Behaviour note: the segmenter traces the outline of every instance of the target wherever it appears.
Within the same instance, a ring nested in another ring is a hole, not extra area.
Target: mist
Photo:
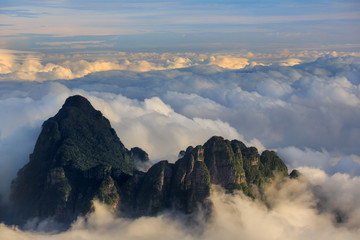
[[[42,233],[48,223],[37,223],[33,227],[40,232],[21,230],[15,226],[0,225],[0,235],[6,239],[107,239],[119,236],[128,239],[217,239],[221,238],[234,239],[241,237],[245,239],[301,239],[306,238],[329,239],[357,239],[360,230],[360,192],[358,188],[360,181],[360,121],[360,58],[354,53],[293,53],[289,52],[273,55],[246,53],[235,55],[187,54],[128,54],[85,56],[39,56],[1,51],[0,72],[0,191],[3,202],[8,202],[11,180],[15,178],[18,170],[28,162],[43,122],[58,111],[68,96],[79,94],[89,99],[92,105],[108,118],[120,139],[128,149],[137,146],[145,150],[153,162],[165,159],[176,162],[179,151],[190,145],[195,146],[203,143],[214,134],[229,139],[239,139],[249,146],[256,146],[260,152],[265,149],[274,149],[290,169],[297,168],[305,175],[302,179],[276,183],[266,189],[266,204],[251,200],[241,194],[229,195],[223,193],[221,189],[214,187],[214,212],[210,219],[204,219],[200,212],[196,218],[198,225],[189,224],[184,215],[167,211],[159,216],[128,219],[116,216],[104,206],[97,204],[95,212],[74,222],[68,231],[60,233]]]
[[[79,217],[66,232],[56,233],[45,233],[40,231],[48,222],[39,223],[37,231],[26,231],[1,224],[0,231],[5,240],[22,239],[112,239],[116,236],[126,239],[211,239],[279,239],[357,239],[360,232],[359,220],[360,215],[358,197],[360,192],[355,188],[360,181],[359,177],[350,179],[347,175],[335,176],[329,176],[320,170],[310,169],[302,169],[306,177],[311,177],[311,183],[304,180],[288,180],[284,182],[279,182],[266,188],[267,206],[262,202],[252,200],[238,192],[232,195],[224,193],[220,187],[213,186],[214,194],[210,197],[214,205],[212,216],[205,219],[201,212],[194,216],[195,221],[189,221],[182,213],[166,212],[154,217],[143,217],[135,219],[129,219],[117,216],[108,207],[95,202],[96,211],[85,217]],[[334,190],[342,194],[356,195],[348,200],[338,197],[323,207],[321,213],[316,206],[319,202],[319,198],[313,190],[314,185],[324,189],[323,194],[331,194],[326,187],[328,181],[336,185],[344,185],[348,187]],[[334,203],[338,206],[346,205],[345,211],[350,214],[347,221],[340,223],[336,223],[336,216],[332,208]]]

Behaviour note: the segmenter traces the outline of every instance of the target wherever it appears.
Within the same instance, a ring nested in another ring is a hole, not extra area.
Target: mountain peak
[[[69,97],[68,97],[65,102],[63,106],[64,107],[76,107],[80,108],[85,107],[87,108],[92,107],[90,102],[84,97],[80,95],[74,95]]]
[[[58,120],[58,121],[65,118],[69,118],[70,116],[74,116],[74,119],[77,120],[82,119],[82,118],[78,116],[81,115],[85,114],[87,119],[88,117],[90,120],[103,118],[102,113],[94,108],[89,101],[89,100],[82,96],[78,95],[74,95],[67,98],[61,109],[59,110],[58,114],[53,117],[54,118]],[[105,117],[104,119],[108,122],[108,121]],[[110,123],[107,124],[110,125]]]
[[[139,148],[135,147],[130,150],[126,149],[117,136],[115,130],[111,128],[110,122],[103,116],[101,112],[93,108],[90,102],[82,96],[76,95],[68,98],[57,114],[44,122],[42,130],[39,136],[29,162],[18,173],[17,178],[13,181],[11,197],[17,208],[17,212],[13,215],[24,220],[35,217],[43,218],[52,217],[63,222],[72,222],[78,215],[85,214],[92,209],[92,200],[97,199],[117,209],[135,216],[154,214],[165,209],[173,208],[188,213],[196,211],[197,207],[201,206],[205,209],[211,209],[211,203],[208,198],[211,193],[211,184],[220,185],[230,192],[240,190],[250,197],[256,197],[252,189],[261,187],[275,177],[274,173],[287,177],[287,167],[273,151],[265,151],[260,155],[255,147],[247,147],[241,142],[237,140],[230,141],[218,136],[211,137],[205,144],[187,148],[176,162],[161,161],[155,164],[146,172],[135,169],[135,165],[145,166],[146,170],[151,165],[147,153]]]
[[[98,187],[106,177],[111,175],[120,178],[126,178],[132,175],[134,170],[134,159],[130,151],[126,149],[111,126],[109,120],[104,117],[100,111],[95,110],[86,98],[77,95],[68,98],[57,114],[44,122],[33,152],[30,156],[30,160],[18,173],[17,178],[13,181],[11,198],[18,207],[18,217],[23,218],[56,216],[61,221],[71,221],[77,214],[89,212],[91,201],[97,195]],[[140,158],[148,155],[138,150],[143,155],[136,156]],[[81,206],[76,208],[73,206]]]

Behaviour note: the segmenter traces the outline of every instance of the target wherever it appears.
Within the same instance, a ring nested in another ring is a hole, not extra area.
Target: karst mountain
[[[241,191],[246,195],[252,198],[261,197],[261,192],[265,184],[272,182],[275,176],[288,177],[288,168],[275,152],[266,150],[260,154],[255,147],[248,147],[240,141],[234,140],[230,141],[218,136],[213,136],[204,144],[193,147],[189,146],[186,150],[180,152],[178,160],[174,163],[163,161],[153,164],[146,173],[136,168],[138,162],[150,164],[148,154],[140,148],[127,149],[122,143],[108,120],[104,117],[100,111],[95,110],[86,98],[76,95],[68,98],[57,114],[43,123],[42,129],[28,163],[20,169],[12,184],[11,199],[17,222],[23,222],[34,217],[42,219],[52,218],[60,222],[70,223],[78,217],[92,211],[94,206],[92,201],[96,200],[111,206],[115,211],[133,217],[148,215],[154,215],[165,210],[174,210],[189,214],[195,212],[200,208],[211,211],[212,204],[209,197],[212,193],[212,185],[220,185],[230,194],[236,191]]]

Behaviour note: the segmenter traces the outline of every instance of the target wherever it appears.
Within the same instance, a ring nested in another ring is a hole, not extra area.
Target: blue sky
[[[54,51],[75,50],[150,50],[155,49],[166,51],[206,50],[213,51],[230,50],[244,48],[254,51],[259,51],[283,48],[322,48],[335,49],[346,48],[352,50],[359,48],[360,30],[360,2],[355,0],[338,1],[340,0],[292,1],[275,0],[271,1],[158,1],[119,1],[107,0],[103,1],[87,0],[70,1],[72,0],[17,1],[2,0],[0,4],[0,48],[19,50]]]

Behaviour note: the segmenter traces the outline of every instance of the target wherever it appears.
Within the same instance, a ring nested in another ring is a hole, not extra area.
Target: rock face
[[[303,175],[297,170],[296,169],[292,170],[292,171],[289,176],[291,179],[297,179],[301,176]]]
[[[109,121],[98,111],[93,108],[88,100],[80,96],[73,96],[68,98],[63,106],[55,116],[45,121],[28,164],[23,167],[18,173],[17,178],[13,181],[11,199],[17,210],[17,215],[22,219],[34,217],[45,217],[54,216],[61,221],[71,221],[79,214],[83,214],[89,211],[92,199],[99,198],[107,203],[115,205],[118,200],[114,179],[120,180],[129,178],[134,170],[134,155],[137,159],[144,157],[143,161],[148,161],[147,155],[140,148],[133,152],[126,149],[117,136]]]
[[[105,117],[91,106],[87,99],[80,96],[73,96],[68,98],[58,113],[53,117],[44,122],[43,127],[28,164],[21,169],[12,184],[12,192],[11,197],[20,220],[24,220],[35,217],[45,218],[52,217],[61,222],[71,222],[79,215],[85,214],[92,210],[92,200],[97,199],[131,216],[153,215],[165,209],[176,209],[190,214],[200,207],[210,209],[211,203],[208,198],[211,193],[211,184],[221,185],[229,192],[240,190],[250,197],[256,197],[255,192],[260,192],[265,182],[271,182],[275,175],[288,176],[287,167],[273,151],[265,151],[260,155],[255,147],[246,147],[242,142],[235,140],[231,141],[218,137],[212,137],[203,145],[188,148],[179,154],[180,158],[174,164],[167,161],[161,161],[153,165],[147,172],[140,171],[134,165],[150,166],[150,162],[147,153],[138,147],[127,150],[121,142]]]
[[[198,204],[203,204],[205,207],[207,203],[207,198],[210,194],[210,177],[209,172],[203,160],[203,148],[200,146],[186,152],[185,156],[174,164],[165,161],[161,161],[152,166],[147,173],[137,173],[121,190],[122,196],[124,200],[123,206],[131,206],[132,212],[137,215],[150,214],[154,214],[167,208],[174,208],[182,211],[186,213],[191,213],[196,209]]]

